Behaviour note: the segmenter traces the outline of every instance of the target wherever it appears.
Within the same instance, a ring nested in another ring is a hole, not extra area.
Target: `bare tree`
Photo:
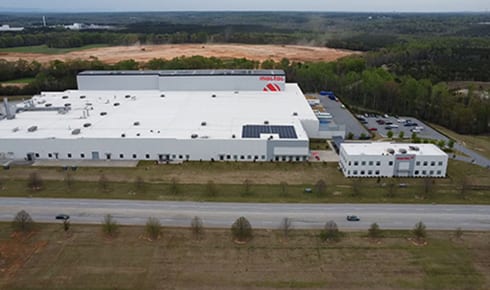
[[[288,239],[289,237],[289,235],[293,227],[292,226],[292,219],[291,219],[287,217],[283,218],[280,225],[280,229],[282,232],[285,239]]]
[[[109,181],[107,177],[103,174],[101,174],[98,181],[98,185],[100,190],[104,192],[108,192],[110,190]]]
[[[242,241],[246,241],[250,240],[253,236],[253,234],[252,227],[249,221],[244,217],[239,217],[233,224],[231,228],[232,235],[235,240]]]
[[[200,240],[202,237],[204,232],[203,228],[203,224],[202,219],[197,216],[195,216],[191,221],[190,225],[192,233],[193,234],[195,239]]]
[[[115,219],[109,214],[107,214],[104,218],[102,225],[103,225],[103,232],[111,237],[116,235],[119,230],[119,225]]]
[[[280,184],[280,195],[284,197],[288,195],[288,183],[284,181],[283,180]]]
[[[2,191],[5,187],[5,181],[3,180],[4,179],[0,177],[0,191]]]
[[[394,198],[396,194],[396,190],[397,188],[394,182],[392,181],[388,183],[387,188],[387,192],[386,196],[392,198],[393,196]]]
[[[455,237],[459,239],[461,239],[463,235],[463,232],[461,228],[462,227],[458,227],[455,231]]]
[[[414,228],[412,231],[413,234],[417,240],[421,240],[425,238],[426,236],[426,227],[424,223],[420,221],[421,222],[416,223]]]
[[[65,219],[63,221],[63,228],[66,233],[70,228],[70,224],[69,220]]]
[[[470,182],[468,177],[466,176],[465,175],[461,181],[460,193],[460,197],[463,199],[465,199],[468,197],[468,193],[470,186]]]
[[[432,195],[434,186],[434,180],[431,178],[424,178],[423,181],[423,183],[424,197],[428,198],[429,197]]]
[[[361,189],[362,183],[360,179],[358,178],[357,178],[352,181],[352,196],[357,197],[361,195]]]
[[[145,193],[147,190],[147,186],[144,179],[140,176],[139,176],[135,178],[134,182],[134,186],[136,191],[141,193]]]
[[[376,223],[372,223],[368,231],[368,235],[370,238],[377,239],[382,237],[382,232],[378,224]]]
[[[40,175],[36,172],[31,172],[33,173],[30,173],[28,181],[28,186],[31,190],[36,191],[42,190],[43,186],[43,181]]]
[[[28,213],[24,210],[20,210],[15,216],[13,221],[12,222],[12,228],[17,231],[27,232],[31,230],[34,226],[34,222],[29,213]]]
[[[315,185],[315,190],[318,196],[323,196],[326,192],[327,187],[326,182],[322,179],[321,179],[317,181]]]
[[[252,181],[248,179],[245,179],[243,183],[244,188],[243,189],[242,195],[245,196],[251,195],[252,191],[251,189],[252,185]]]
[[[172,177],[170,186],[170,190],[171,194],[176,195],[178,194],[180,190],[179,186],[178,179],[174,177]]]
[[[339,241],[341,237],[341,233],[338,229],[338,228],[337,224],[333,221],[331,220],[326,223],[323,230],[321,231],[320,236],[321,240],[324,241]]]
[[[153,217],[149,217],[146,223],[145,228],[146,233],[151,239],[155,240],[159,238],[161,233],[161,224],[158,218]]]
[[[206,185],[206,194],[211,197],[215,197],[217,195],[218,191],[216,184],[211,180],[209,180]]]
[[[70,172],[66,172],[64,179],[64,182],[67,187],[67,188],[71,189],[73,187],[74,183],[74,179],[71,173]]]

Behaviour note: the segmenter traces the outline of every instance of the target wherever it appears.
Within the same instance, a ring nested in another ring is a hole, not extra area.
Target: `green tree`
[[[377,223],[372,223],[368,231],[368,236],[373,239],[377,239],[382,237],[382,231]]]
[[[404,137],[404,131],[400,131],[398,135],[399,140],[400,139],[403,139]]]
[[[392,138],[393,138],[394,133],[392,132],[394,131],[389,130],[387,133],[387,137],[391,139]]]
[[[445,146],[446,142],[444,140],[440,140],[437,142],[437,146],[441,148],[442,150]]]
[[[447,144],[448,148],[452,150],[454,147],[455,141],[451,139],[449,139]]]
[[[103,232],[109,236],[113,237],[114,236],[118,233],[119,229],[119,225],[117,221],[109,214],[108,214],[104,216],[104,219],[102,224],[102,228]]]
[[[335,242],[339,241],[341,237],[341,233],[338,228],[337,224],[333,221],[328,221],[325,225],[323,230],[321,231],[320,236],[321,240],[324,241],[335,241]]]
[[[250,240],[253,236],[252,226],[251,225],[249,221],[244,217],[239,217],[233,224],[231,228],[232,235],[235,240],[243,242]]]
[[[29,213],[28,213],[24,210],[20,210],[15,216],[13,221],[12,222],[12,227],[15,231],[19,231],[26,232],[31,231],[34,226],[34,222]]]
[[[153,217],[149,217],[147,221],[145,226],[145,230],[147,235],[150,239],[155,240],[159,238],[161,233],[161,224],[158,218]]]

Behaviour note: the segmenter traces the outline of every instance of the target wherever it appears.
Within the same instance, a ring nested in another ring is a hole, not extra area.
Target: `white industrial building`
[[[244,161],[303,161],[309,157],[309,138],[325,138],[346,133],[337,127],[322,127],[297,84],[286,83],[284,71],[273,70],[185,70],[181,71],[89,71],[80,73],[77,78],[79,90],[42,93],[14,107],[5,102],[0,121],[0,159],[121,160],[139,160],[176,161],[189,160]]]
[[[447,172],[448,159],[448,155],[435,145],[431,144],[410,144],[400,143],[374,142],[372,143],[342,143],[340,146],[340,168],[346,177],[445,177]]]

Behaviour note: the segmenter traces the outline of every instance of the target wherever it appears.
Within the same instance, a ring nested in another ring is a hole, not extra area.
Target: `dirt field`
[[[182,56],[193,56],[198,55],[207,57],[230,58],[244,58],[261,61],[271,59],[278,61],[283,58],[287,58],[291,61],[333,61],[339,58],[360,52],[319,47],[291,45],[257,45],[235,44],[176,44],[174,45],[155,45],[133,46],[121,46],[97,48],[52,55],[45,54],[29,53],[5,52],[0,53],[0,58],[10,61],[14,61],[21,58],[30,61],[36,60],[43,63],[58,59],[60,60],[75,59],[87,59],[95,57],[102,61],[109,63],[115,63],[122,60],[133,59],[137,61],[148,61],[154,58],[159,58],[170,59]]]
[[[348,233],[339,243],[325,243],[320,241],[317,231],[293,231],[287,240],[277,231],[255,231],[253,240],[245,244],[237,244],[232,241],[229,230],[205,230],[204,237],[199,241],[193,238],[189,230],[164,228],[163,235],[159,240],[151,241],[145,238],[143,227],[123,227],[116,238],[106,238],[101,231],[101,226],[73,225],[68,234],[64,233],[60,225],[42,225],[35,233],[26,238],[12,235],[7,223],[0,226],[0,251],[4,257],[0,266],[0,288],[13,289],[294,289],[489,289],[490,258],[489,233],[464,233],[462,239],[455,239],[453,232],[430,232],[426,246],[416,245],[411,241],[409,232],[386,232],[386,237],[377,242],[364,237],[365,233]]]

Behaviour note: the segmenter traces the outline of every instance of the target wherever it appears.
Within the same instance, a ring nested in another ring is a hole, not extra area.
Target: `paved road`
[[[16,212],[23,209],[29,212],[34,220],[41,222],[59,222],[54,219],[55,214],[64,213],[71,215],[71,223],[101,223],[104,215],[111,213],[120,224],[139,225],[144,224],[149,216],[158,217],[164,226],[188,226],[192,217],[197,216],[201,217],[207,227],[219,227],[228,228],[238,216],[246,216],[255,228],[278,228],[283,217],[293,218],[293,227],[298,228],[321,228],[327,220],[335,220],[341,229],[367,229],[371,223],[377,222],[381,228],[390,229],[411,229],[417,221],[423,221],[429,229],[453,229],[460,227],[465,230],[490,230],[490,206],[454,205],[407,205],[385,204],[279,204],[176,202],[109,200],[21,198],[0,198],[0,221],[11,221]],[[349,214],[355,214],[360,216],[361,222],[349,222],[344,218]]]

